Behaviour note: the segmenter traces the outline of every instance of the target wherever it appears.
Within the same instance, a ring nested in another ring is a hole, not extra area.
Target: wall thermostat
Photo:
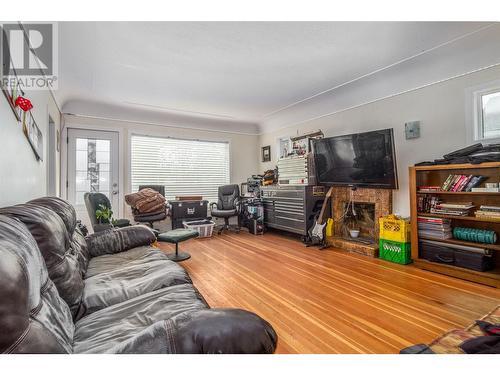
[[[420,138],[420,121],[412,121],[410,122],[406,122],[405,125],[405,135],[407,140],[410,139]]]

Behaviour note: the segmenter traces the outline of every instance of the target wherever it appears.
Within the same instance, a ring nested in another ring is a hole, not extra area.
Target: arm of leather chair
[[[238,213],[241,213],[241,204],[242,202],[241,197],[237,197],[234,202],[236,209]]]
[[[255,314],[241,309],[204,309],[191,313],[181,313],[168,320],[158,322],[150,326],[134,337],[117,345],[110,352],[114,353],[185,354],[270,354],[274,353],[277,343],[277,337],[276,333],[270,324]]]
[[[138,246],[146,246],[151,244],[157,239],[151,229],[145,226],[140,225],[136,225],[117,229],[98,232],[90,235],[86,237],[87,246],[91,257],[122,252]]]
[[[209,205],[210,211],[212,211],[213,207],[214,205],[217,210],[218,207],[218,203],[214,202],[210,202]]]

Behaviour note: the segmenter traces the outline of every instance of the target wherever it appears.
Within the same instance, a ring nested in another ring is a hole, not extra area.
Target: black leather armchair
[[[133,218],[135,222],[147,224],[150,228],[154,229],[154,222],[165,220],[168,214],[168,205],[166,205],[164,209],[160,211],[150,213],[138,214],[134,214]],[[149,188],[156,191],[165,197],[165,185],[139,185],[139,191],[143,189]]]
[[[235,229],[238,233],[240,229],[240,222],[239,218],[240,208],[240,192],[239,187],[236,183],[231,185],[226,185],[218,187],[218,203],[214,202],[210,203],[210,208],[212,217],[224,219],[224,225],[218,228],[218,234],[222,234],[222,231],[232,229],[232,228],[229,224],[229,218],[237,216],[238,220],[238,223]]]
[[[100,208],[101,205],[107,208],[111,208],[111,204],[107,196],[101,193],[84,193],[84,199],[86,207],[94,232],[98,232],[109,229],[115,227],[121,228],[122,227],[130,226],[130,221],[127,219],[117,219],[113,224],[108,221],[110,220],[97,219],[96,215],[96,211]]]

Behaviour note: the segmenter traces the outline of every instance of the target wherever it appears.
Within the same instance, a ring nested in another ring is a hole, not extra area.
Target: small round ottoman
[[[185,252],[178,253],[178,249],[179,243],[185,241],[189,239],[198,237],[199,233],[196,230],[178,228],[164,233],[159,234],[157,238],[158,242],[175,243],[175,253],[166,255],[171,260],[176,262],[180,262],[188,259],[191,257],[189,253]]]

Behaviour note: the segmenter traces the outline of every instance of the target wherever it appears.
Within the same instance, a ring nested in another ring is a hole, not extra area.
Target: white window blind
[[[139,136],[134,135],[131,139],[131,169],[132,191],[138,191],[139,185],[164,185],[167,200],[173,200],[176,196],[187,195],[200,195],[211,202],[217,200],[217,191],[218,187],[229,183],[230,177],[229,154],[229,144],[225,142],[218,142]]]

